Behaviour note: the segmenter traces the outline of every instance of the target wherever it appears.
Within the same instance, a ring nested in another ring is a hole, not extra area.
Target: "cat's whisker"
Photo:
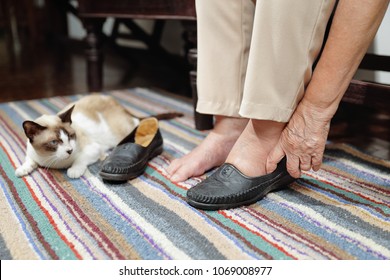
[[[46,165],[50,164],[51,163],[56,160],[56,156],[55,155],[51,155],[49,156],[44,160],[43,164]]]
[[[54,155],[49,156],[46,160],[45,158],[44,165],[46,171],[51,168],[51,167],[57,165],[55,164],[59,162],[59,159]]]

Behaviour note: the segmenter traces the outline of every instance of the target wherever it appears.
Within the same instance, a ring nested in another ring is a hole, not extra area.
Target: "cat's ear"
[[[58,116],[61,120],[61,121],[65,123],[69,122],[70,124],[72,123],[71,119],[71,115],[75,106],[74,104],[73,106],[66,111],[58,115]]]
[[[26,135],[28,139],[32,142],[34,137],[35,136],[47,128],[38,124],[32,121],[24,121],[23,124],[23,128]]]

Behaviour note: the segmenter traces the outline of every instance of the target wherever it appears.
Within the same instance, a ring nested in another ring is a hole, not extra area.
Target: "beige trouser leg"
[[[336,0],[258,0],[255,6],[252,0],[196,0],[198,27],[198,100],[197,111],[210,114],[272,120],[283,122],[287,122],[303,95],[305,87],[310,80],[312,72],[312,66],[320,51],[327,23]]]

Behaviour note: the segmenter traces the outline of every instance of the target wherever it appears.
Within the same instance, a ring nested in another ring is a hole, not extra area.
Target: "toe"
[[[187,162],[184,164],[180,165],[180,167],[172,174],[171,178],[170,178],[172,182],[182,182],[192,177],[197,176],[203,175],[205,171],[204,167],[199,163],[197,162]]]
[[[189,177],[183,169],[185,168],[179,168],[172,174],[171,175],[170,179],[171,181],[176,183],[184,181],[189,178]]]
[[[177,171],[177,170],[180,166],[179,161],[178,159],[174,159],[174,161],[173,159],[169,165],[166,170],[170,177],[171,176]]]

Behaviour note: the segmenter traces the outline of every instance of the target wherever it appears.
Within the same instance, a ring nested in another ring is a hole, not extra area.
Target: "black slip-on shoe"
[[[156,118],[146,118],[141,121],[137,127],[116,146],[108,157],[104,161],[99,174],[104,180],[121,182],[129,180],[139,176],[143,173],[149,160],[162,153],[163,149],[163,141],[162,136],[159,130],[158,121]]]
[[[219,210],[233,208],[251,204],[256,202],[272,191],[278,190],[283,188],[294,181],[295,179],[288,174],[286,167],[286,159],[284,158],[278,165],[275,171],[267,175],[256,177],[250,177],[245,175],[234,166],[232,164],[226,163],[217,169],[211,176],[187,191],[187,202],[193,207],[205,210]]]

